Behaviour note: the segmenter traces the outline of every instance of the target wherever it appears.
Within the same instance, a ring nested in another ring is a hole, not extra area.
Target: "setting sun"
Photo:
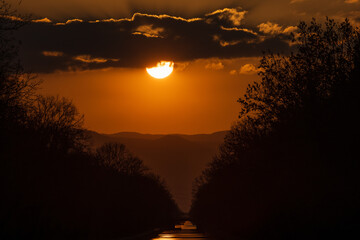
[[[168,61],[162,61],[158,63],[157,63],[156,67],[146,68],[146,70],[150,76],[151,76],[158,79],[162,79],[167,77],[173,72],[174,66],[174,62]]]

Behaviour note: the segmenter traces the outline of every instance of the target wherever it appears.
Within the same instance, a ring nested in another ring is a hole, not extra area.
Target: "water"
[[[154,240],[169,240],[173,239],[178,240],[184,239],[189,240],[194,239],[194,240],[198,239],[205,240],[207,239],[204,234],[198,232],[196,226],[194,225],[189,221],[185,221],[183,224],[175,226],[175,230],[169,231],[165,231],[160,234],[155,238],[151,239]]]

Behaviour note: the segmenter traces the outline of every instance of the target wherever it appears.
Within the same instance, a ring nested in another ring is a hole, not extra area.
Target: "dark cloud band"
[[[47,19],[34,20],[16,33],[18,38],[22,41],[21,56],[26,69],[36,72],[46,72],[93,69],[113,67],[145,67],[151,65],[160,60],[189,61],[197,59],[214,57],[223,58],[233,58],[259,56],[264,50],[271,49],[283,52],[289,52],[288,35],[279,31],[273,34],[264,33],[257,27],[250,29],[240,23],[247,13],[239,9],[222,9],[206,15],[201,18],[185,18],[166,15],[155,15],[136,13],[132,18],[116,19],[109,19],[94,21],[85,21],[78,19],[74,19],[61,23],[54,23]]]

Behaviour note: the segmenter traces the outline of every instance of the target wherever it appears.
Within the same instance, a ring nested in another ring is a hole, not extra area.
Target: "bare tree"
[[[84,131],[82,126],[84,117],[78,111],[71,101],[63,97],[56,96],[38,96],[31,109],[29,112],[29,119],[30,127],[38,131],[42,138],[42,141],[46,144],[48,148],[67,151],[71,149],[82,149],[84,146]]]
[[[142,161],[138,158],[134,156],[126,149],[125,145],[116,143],[108,143],[103,145],[96,150],[96,157],[100,165],[101,165],[115,169],[121,173],[128,175],[141,175],[148,169],[144,165]]]
[[[10,121],[25,121],[24,118],[27,107],[32,104],[35,96],[35,92],[40,82],[33,74],[26,73],[21,66],[18,56],[18,49],[19,43],[13,38],[13,33],[27,22],[24,18],[20,17],[15,10],[13,10],[11,6],[3,0],[0,0],[0,108],[2,113],[0,119],[3,122]]]

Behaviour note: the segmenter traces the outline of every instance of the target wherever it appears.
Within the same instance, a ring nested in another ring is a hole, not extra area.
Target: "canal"
[[[179,240],[184,239],[188,240],[195,239],[200,239],[204,240],[208,239],[205,235],[199,232],[198,231],[196,226],[194,225],[189,221],[185,221],[184,223],[175,226],[175,230],[164,231],[155,238],[151,239],[154,240],[169,240],[174,239]]]

